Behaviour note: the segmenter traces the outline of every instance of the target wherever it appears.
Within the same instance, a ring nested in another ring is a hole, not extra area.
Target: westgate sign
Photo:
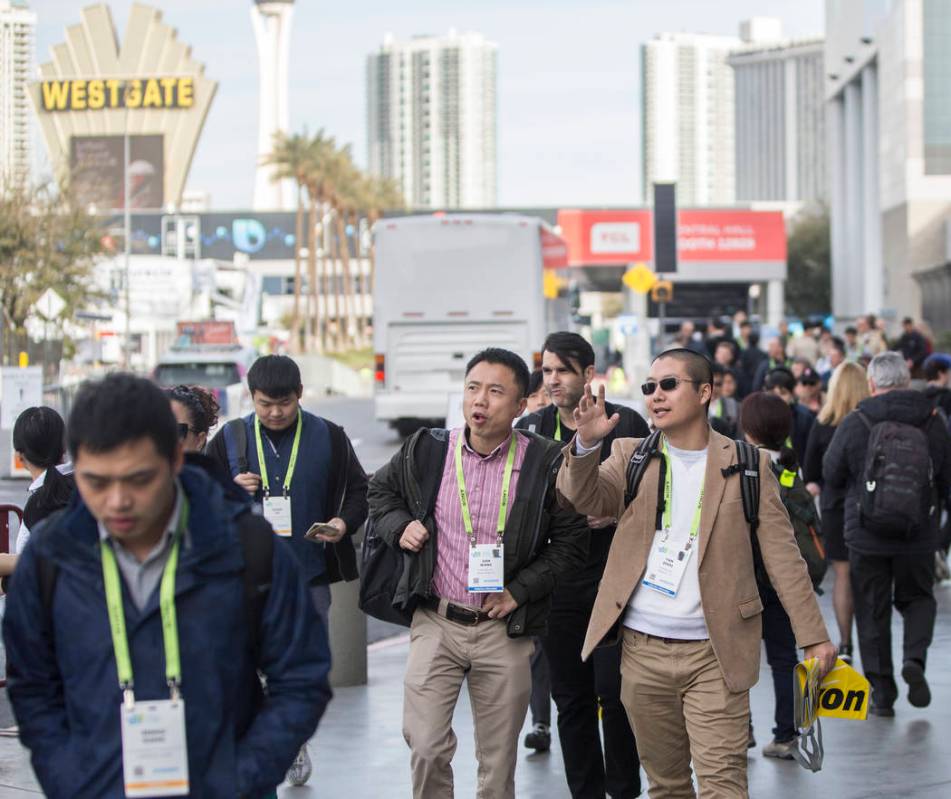
[[[193,57],[191,48],[178,38],[177,30],[164,22],[160,10],[136,2],[130,8],[125,34],[120,38],[107,4],[88,5],[79,11],[80,23],[66,27],[65,41],[50,48],[50,60],[39,66],[39,79],[27,87],[56,175],[69,182],[79,202],[108,213],[119,209],[127,196],[131,209],[140,210],[179,206],[194,152],[218,84],[205,75],[204,65]],[[123,147],[126,136],[129,140],[128,167]]]
[[[93,110],[126,108],[133,109],[184,109],[193,108],[195,101],[195,88],[193,76],[179,77],[158,77],[124,80],[115,78],[101,79],[46,80],[41,82],[42,109],[48,112]]]

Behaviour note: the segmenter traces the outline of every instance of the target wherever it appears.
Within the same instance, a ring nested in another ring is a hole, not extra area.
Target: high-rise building
[[[735,75],[735,144],[736,200],[740,202],[761,201],[797,202],[808,203],[828,199],[824,106],[823,39],[815,38],[744,49],[735,52],[727,59]]]
[[[0,187],[29,179],[31,167],[31,114],[27,83],[33,78],[35,39],[36,15],[27,8],[26,0],[0,0]]]
[[[740,37],[687,33],[661,33],[642,46],[642,144],[644,197],[650,197],[653,182],[676,181],[678,206],[730,205],[735,201],[734,78],[728,59],[731,52],[747,44],[769,42],[781,37],[781,24],[773,18],[755,18],[742,23]]]
[[[256,0],[250,9],[258,51],[259,73],[259,87],[258,145],[253,204],[254,211],[288,210],[292,206],[293,190],[288,180],[274,181],[275,165],[266,163],[271,152],[275,134],[288,132],[288,58],[290,46],[290,27],[293,10],[293,0]]]
[[[833,311],[842,320],[871,311],[888,318],[922,315],[937,328],[951,328],[951,126],[951,95],[947,90],[951,69],[951,4],[944,0],[897,0],[887,3],[858,0],[826,1],[825,89],[829,146]]]
[[[396,180],[409,206],[420,208],[490,208],[496,204],[497,163],[496,159],[497,119],[496,77],[497,46],[477,33],[458,34],[451,30],[447,37],[420,36],[400,43],[387,34],[379,51],[367,57],[368,167],[373,174]]]

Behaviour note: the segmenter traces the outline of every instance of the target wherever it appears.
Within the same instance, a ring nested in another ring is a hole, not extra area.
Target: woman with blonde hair
[[[836,367],[830,380],[827,397],[810,432],[803,464],[803,476],[809,490],[814,496],[818,496],[827,556],[834,573],[833,605],[840,634],[839,657],[851,664],[852,654],[852,641],[853,601],[850,582],[848,550],[844,540],[844,513],[845,493],[825,488],[822,472],[822,460],[839,424],[869,393],[865,369],[857,363],[845,362]]]

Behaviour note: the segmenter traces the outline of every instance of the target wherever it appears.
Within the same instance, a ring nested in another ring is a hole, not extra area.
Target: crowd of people
[[[641,767],[653,799],[695,795],[733,797],[747,796],[747,750],[755,746],[748,692],[758,678],[761,641],[773,676],[775,724],[763,755],[792,760],[797,750],[792,673],[799,659],[817,658],[821,673],[854,658],[853,626],[862,668],[872,687],[871,714],[894,716],[898,687],[891,658],[891,607],[905,620],[901,677],[916,708],[932,701],[925,667],[935,621],[934,581],[946,573],[951,493],[951,357],[937,353],[909,319],[891,350],[874,317],[863,318],[840,338],[818,325],[762,342],[745,314],[726,324],[682,325],[676,346],[657,355],[642,386],[648,418],[593,391],[595,353],[578,333],[555,332],[543,343],[541,368],[533,375],[518,354],[490,347],[468,361],[463,388],[464,427],[420,429],[384,466],[368,477],[342,427],[302,408],[301,371],[287,356],[264,356],[247,373],[254,413],[219,425],[215,394],[193,385],[163,391],[146,379],[120,373],[82,386],[66,422],[50,408],[31,408],[18,419],[13,442],[34,478],[16,553],[0,558],[0,574],[11,576],[3,625],[11,703],[41,788],[50,797],[165,795],[270,797],[284,778],[301,785],[311,773],[306,747],[329,701],[331,583],[359,577],[353,535],[366,524],[367,538],[383,542],[362,579],[382,581],[388,608],[412,626],[404,680],[403,726],[416,798],[453,796],[454,710],[463,683],[468,689],[476,739],[479,797],[514,797],[520,732],[530,712],[529,750],[551,748],[552,699],[570,796],[627,799],[642,795]],[[831,564],[837,641],[826,629],[815,594]]]

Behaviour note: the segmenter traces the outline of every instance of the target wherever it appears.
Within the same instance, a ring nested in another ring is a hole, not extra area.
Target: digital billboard
[[[124,210],[124,136],[72,136],[70,144],[70,169],[72,190],[81,206],[107,210]],[[129,137],[129,205],[131,209],[161,209],[164,204],[164,156],[162,135],[134,135]]]

